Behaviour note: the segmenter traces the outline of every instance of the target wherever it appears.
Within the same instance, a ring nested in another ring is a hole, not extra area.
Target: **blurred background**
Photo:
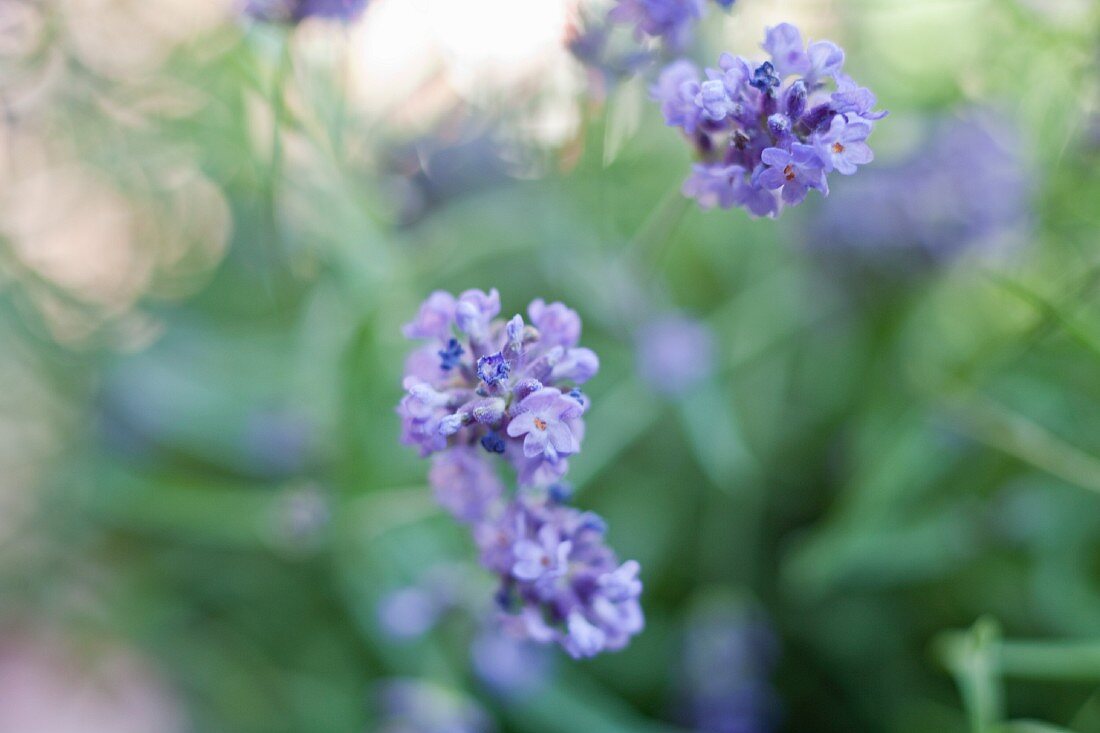
[[[846,48],[848,70],[891,111],[873,137],[877,161],[776,220],[752,220],[741,210],[703,212],[679,194],[690,153],[646,96],[655,66],[629,75],[575,58],[581,9],[571,0],[372,0],[355,20],[269,21],[229,0],[0,0],[0,733],[510,733],[765,733],[771,731],[1100,731],[1100,9],[1093,0],[741,0],[727,13],[712,5],[686,55],[710,66],[723,49],[757,58],[764,27],[785,21]],[[486,619],[493,589],[467,534],[431,501],[426,463],[398,442],[404,324],[432,289],[500,288],[506,316],[538,297],[566,302],[584,318],[584,342],[601,356],[583,452],[572,461],[576,504],[602,513],[619,554],[641,561],[647,628],[626,650],[583,663],[500,636]]]

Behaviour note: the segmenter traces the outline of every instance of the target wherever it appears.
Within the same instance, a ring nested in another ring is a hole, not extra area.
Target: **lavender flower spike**
[[[534,325],[529,327],[518,314],[507,323],[495,318],[500,312],[500,295],[495,291],[467,290],[457,298],[441,290],[432,294],[404,330],[408,337],[428,342],[409,359],[405,385],[408,392],[398,408],[403,427],[402,442],[419,447],[423,455],[479,446],[488,454],[499,454],[511,461],[523,484],[548,484],[562,477],[562,458],[579,452],[586,401],[568,395],[598,372],[599,360],[591,350],[578,346],[582,325],[576,312],[559,303],[546,304],[541,298],[532,302],[528,310]]]
[[[542,643],[556,643],[576,659],[625,648],[631,638],[644,628],[644,617],[639,601],[643,586],[637,578],[639,566],[634,560],[619,564],[614,552],[604,544],[605,525],[597,516],[548,501],[531,501],[519,497],[495,523],[486,525],[477,537],[486,566],[495,567],[500,577],[505,626],[513,635]],[[502,541],[512,547],[516,559],[511,567],[494,555]]]
[[[507,322],[495,318],[500,312],[499,293],[470,290],[456,298],[444,292],[434,292],[405,330],[407,336],[427,341],[406,362],[405,395],[397,408],[402,420],[402,440],[434,459],[429,476],[437,501],[459,521],[469,526],[478,546],[482,565],[500,578],[498,599],[504,614],[503,625],[516,636],[543,644],[556,643],[575,658],[623,648],[645,626],[639,600],[642,588],[635,561],[621,564],[602,540],[606,525],[599,517],[563,505],[570,493],[560,482],[568,468],[567,458],[580,451],[589,399],[577,386],[596,374],[600,362],[594,352],[578,345],[582,326],[576,312],[559,303],[532,302],[527,311],[534,325],[526,325],[519,314]],[[508,498],[494,467],[498,455],[514,470],[520,490]]]
[[[876,97],[843,73],[844,51],[831,41],[817,41],[806,45],[797,27],[785,23],[768,29],[763,47],[771,56],[760,64],[729,54],[720,55],[717,69],[706,69],[706,81],[689,61],[677,60],[666,67],[649,93],[660,105],[667,124],[681,128],[694,147],[698,160],[682,188],[684,195],[697,200],[702,208],[741,206],[754,216],[777,216],[784,206],[798,205],[813,188],[828,196],[828,173],[851,174],[874,158],[866,140],[885,112],[875,110]]]
[[[704,14],[704,0],[618,0],[617,5],[608,13],[608,19],[613,22],[630,23],[635,26],[635,36],[640,39],[646,36],[660,38],[669,46],[676,50],[682,48],[690,41],[694,25]]]

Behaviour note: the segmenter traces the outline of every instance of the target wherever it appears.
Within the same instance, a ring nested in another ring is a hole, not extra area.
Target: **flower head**
[[[647,323],[639,331],[637,337],[637,369],[642,378],[656,391],[669,395],[680,395],[710,375],[714,367],[714,338],[712,333],[703,323],[679,314],[666,314]]]
[[[501,309],[498,292],[468,291],[456,299],[443,292],[431,295],[405,333],[428,341],[407,361],[406,394],[397,408],[402,420],[402,440],[433,460],[429,478],[438,502],[462,523],[468,524],[479,549],[481,564],[500,578],[499,597],[506,627],[516,635],[540,643],[555,643],[579,658],[621,648],[645,625],[638,600],[641,590],[636,562],[619,566],[614,554],[603,542],[604,524],[599,517],[563,505],[572,492],[561,480],[568,468],[567,458],[580,450],[589,398],[577,387],[597,373],[600,361],[591,350],[578,346],[582,325],[576,312],[559,303],[531,302],[528,311],[532,326],[517,315],[506,322],[495,318]],[[515,471],[520,490],[508,498],[492,463],[500,455]]]
[[[786,23],[768,29],[763,47],[771,57],[757,64],[725,52],[719,58],[717,68],[707,69],[705,82],[694,65],[681,59],[666,67],[649,93],[659,103],[668,125],[682,128],[693,144],[699,160],[682,188],[684,195],[697,200],[702,208],[741,206],[755,216],[777,216],[783,205],[798,205],[812,188],[828,195],[827,175],[835,170],[846,176],[874,158],[866,143],[875,123],[886,114],[875,110],[876,97],[843,73],[844,51],[829,40],[805,44],[797,27]]]
[[[1035,176],[1021,151],[1026,148],[1010,121],[988,110],[970,110],[961,116],[931,120],[908,153],[894,162],[841,182],[814,220],[814,235],[806,239],[819,251],[847,255],[858,254],[860,264],[888,268],[894,273],[909,276],[966,251],[995,251],[1027,240],[1033,208],[1031,200]],[[839,115],[822,141],[834,139],[844,147],[843,154],[865,155],[856,142],[865,130],[859,120],[846,122]],[[845,161],[837,157],[832,161],[837,171],[845,173],[844,163],[858,164],[861,158]]]
[[[518,314],[506,323],[495,318],[501,310],[498,291],[468,290],[456,298],[441,291],[432,294],[404,330],[407,336],[428,342],[407,362],[406,393],[399,406],[405,443],[419,447],[423,456],[463,446],[480,446],[489,453],[506,455],[520,474],[521,484],[550,483],[560,478],[562,459],[579,451],[587,400],[570,396],[571,390],[596,375],[600,363],[593,351],[577,345],[582,328],[578,314],[564,305],[536,299],[527,309],[534,325],[528,326]],[[508,450],[511,443],[521,450]]]
[[[609,11],[608,18],[613,22],[634,24],[636,38],[641,38],[646,36],[660,38],[673,49],[681,49],[690,41],[694,25],[702,16],[704,11],[704,0],[618,0],[617,5]]]
[[[642,586],[637,577],[639,566],[632,560],[620,565],[614,553],[604,542],[605,524],[594,515],[548,501],[534,501],[518,497],[493,525],[486,526],[478,536],[484,559],[488,556],[496,559],[507,625],[515,635],[544,643],[555,642],[573,657],[590,657],[604,651],[620,649],[644,627],[644,617],[639,602]],[[500,562],[499,550],[502,545],[510,549],[511,566]]]
[[[655,85],[650,88],[650,97],[659,102],[667,125],[682,128],[684,132],[690,134],[694,133],[703,112],[697,101],[701,88],[700,81],[701,77],[699,69],[690,61],[680,60],[669,65],[661,72]]]
[[[799,203],[804,199],[810,188],[815,188],[827,193],[828,189],[825,174],[825,164],[813,146],[795,143],[789,151],[776,147],[765,149],[762,154],[762,161],[765,167],[759,170],[758,180],[761,185],[772,190],[781,189],[783,202],[793,205]]]
[[[579,443],[570,428],[568,419],[578,417],[583,411],[583,407],[556,388],[543,388],[529,395],[517,404],[515,408],[517,413],[508,425],[507,432],[510,437],[524,436],[523,454],[530,459],[541,456],[554,463],[560,456],[567,456],[579,450]]]

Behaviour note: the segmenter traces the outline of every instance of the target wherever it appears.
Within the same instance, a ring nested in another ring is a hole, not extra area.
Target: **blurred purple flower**
[[[617,4],[609,11],[608,18],[613,22],[634,25],[636,37],[640,39],[647,36],[659,38],[669,47],[674,50],[682,49],[690,42],[694,27],[705,11],[704,0],[617,0]]]
[[[679,60],[668,65],[661,72],[655,84],[650,87],[650,97],[659,103],[667,125],[681,127],[687,135],[694,133],[701,118],[702,111],[696,100],[701,90],[701,75],[699,70],[691,61]]]
[[[1020,151],[1027,148],[1010,122],[990,112],[971,111],[956,118],[940,119],[930,123],[912,153],[893,165],[882,166],[842,183],[814,221],[815,235],[808,240],[821,252],[862,252],[878,260],[900,255],[927,261],[942,260],[966,250],[988,249],[1014,237],[1025,239],[1031,211],[1030,201],[1034,179]]]
[[[429,476],[436,500],[460,522],[474,522],[484,518],[491,507],[500,500],[504,492],[504,487],[490,464],[486,459],[489,455],[476,446],[459,446],[434,456]]]
[[[692,613],[686,629],[682,654],[681,721],[700,733],[767,733],[778,725],[778,700],[769,680],[778,659],[778,642],[770,626],[763,617],[733,603],[725,603]]]
[[[312,425],[303,413],[287,409],[267,409],[254,412],[248,419],[243,440],[246,461],[255,472],[269,476],[283,476],[298,473],[304,466],[309,453],[312,436]]]
[[[547,304],[542,298],[532,301],[528,308],[528,315],[532,324],[538,331],[542,342],[548,346],[561,346],[567,349],[574,347],[578,344],[581,332],[581,321],[577,312],[558,302]]]
[[[380,626],[388,635],[398,638],[414,638],[423,635],[434,626],[444,609],[438,598],[426,588],[414,585],[397,589],[385,595],[379,602],[376,610]]]
[[[654,390],[673,395],[682,393],[710,375],[714,367],[714,338],[709,328],[697,320],[675,314],[666,314],[642,326],[636,337],[636,357],[638,373]]]
[[[379,683],[375,690],[379,720],[375,730],[379,733],[490,733],[496,729],[492,719],[475,701],[455,691],[422,680],[412,679],[394,679]]]
[[[529,641],[515,638],[495,629],[485,629],[475,637],[470,649],[472,665],[476,674],[487,687],[498,695],[508,698],[521,698],[536,692],[545,684],[549,676],[552,661],[547,655],[545,649]]]
[[[262,21],[269,22],[296,23],[311,17],[322,18],[347,22],[355,20],[366,8],[368,0],[247,0],[244,10],[245,14]]]

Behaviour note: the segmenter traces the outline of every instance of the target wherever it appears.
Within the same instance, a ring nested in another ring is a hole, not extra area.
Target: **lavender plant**
[[[602,96],[617,79],[634,75],[653,62],[662,53],[679,53],[691,43],[697,23],[706,15],[707,0],[616,0],[615,4],[607,13],[584,12],[584,5],[567,41],[568,48],[577,60],[584,64],[595,82],[593,93]],[[632,30],[630,43],[616,44],[613,39],[616,26],[629,26]],[[727,10],[733,6],[735,0],[715,0],[716,4]]]
[[[402,419],[402,442],[417,447],[422,456],[433,456],[429,479],[439,503],[459,521],[469,526],[483,565],[501,580],[497,598],[507,630],[540,643],[558,643],[574,658],[622,648],[644,626],[636,561],[621,563],[604,541],[606,526],[598,516],[564,505],[569,493],[563,481],[570,456],[579,452],[589,400],[579,387],[598,372],[599,360],[591,350],[578,346],[582,324],[576,312],[559,303],[532,302],[528,308],[529,324],[518,314],[506,322],[500,318],[500,293],[469,290],[457,296],[438,290],[422,304],[416,318],[404,327],[406,337],[425,342],[408,356],[404,386],[407,392],[397,409]],[[510,496],[491,461],[499,457],[515,474],[519,489]]]
[[[812,221],[814,236],[806,238],[818,251],[839,254],[858,254],[863,262],[909,266],[893,268],[898,274],[920,272],[918,265],[944,262],[967,252],[1002,253],[1011,243],[1026,239],[1031,226],[1035,171],[1031,171],[1019,130],[1007,119],[993,110],[968,110],[959,115],[932,119],[909,154],[885,167],[879,167],[842,187]]]
[[[706,8],[705,0],[617,0],[616,6],[609,12],[608,17],[611,22],[632,24],[634,28],[635,37],[640,40],[647,37],[661,39],[669,49],[676,50],[683,48],[691,39],[695,25],[704,15]],[[715,0],[717,4],[727,9],[733,5],[734,0]]]
[[[797,27],[786,23],[768,29],[763,47],[771,57],[758,65],[726,52],[719,57],[718,68],[707,68],[704,75],[691,61],[678,60],[667,66],[651,89],[651,97],[660,104],[667,125],[680,128],[693,145],[699,161],[683,185],[683,194],[696,200],[702,208],[740,206],[755,216],[778,216],[783,207],[800,204],[812,188],[828,195],[828,173],[850,175],[874,158],[867,141],[875,123],[887,113],[875,110],[876,96],[843,73],[844,51],[831,41],[817,41],[806,46]]]

